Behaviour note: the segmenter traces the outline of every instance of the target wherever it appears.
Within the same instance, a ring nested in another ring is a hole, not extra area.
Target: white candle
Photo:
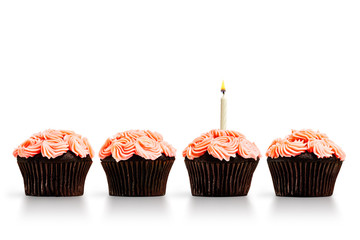
[[[221,98],[221,112],[220,125],[220,129],[222,130],[226,130],[227,112],[227,100],[225,96],[225,89],[224,80],[222,83],[221,91],[223,94],[223,96]]]

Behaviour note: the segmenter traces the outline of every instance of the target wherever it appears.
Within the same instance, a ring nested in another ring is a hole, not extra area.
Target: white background
[[[101,239],[249,239],[253,238],[296,239],[312,238],[337,239],[349,233],[352,239],[359,238],[359,136],[360,132],[359,121],[360,7],[359,1],[280,0],[222,1],[135,1],[34,1],[1,0],[0,5],[0,100],[1,104],[0,147],[1,164],[0,171],[0,239],[85,239],[95,237]],[[181,153],[187,144],[202,133],[219,126],[220,88],[222,79],[226,82],[228,103],[228,128],[240,131],[257,144],[264,155],[273,138],[286,136],[293,129],[311,128],[325,133],[345,150],[347,157],[339,174],[333,197],[324,198],[281,198],[275,196],[265,156],[261,159],[247,197],[222,198],[191,197],[188,177]],[[169,177],[166,197],[130,198],[108,196],[106,179],[98,157],[94,158],[86,182],[84,196],[69,198],[25,197],[21,175],[12,153],[13,149],[32,134],[48,128],[73,130],[87,137],[97,153],[106,138],[120,131],[131,129],[148,129],[160,132],[178,150],[175,163]]]

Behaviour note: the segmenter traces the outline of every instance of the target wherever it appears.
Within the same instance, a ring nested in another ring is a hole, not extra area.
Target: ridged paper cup
[[[174,157],[166,157],[163,155],[155,160],[147,160],[134,154],[130,159],[117,162],[110,156],[103,159],[101,163],[106,174],[108,183],[109,195],[114,196],[161,196],[165,195],[168,176],[175,159]]]
[[[333,193],[336,180],[342,164],[342,161],[334,157],[314,160],[315,159],[308,159],[289,157],[287,158],[282,158],[276,159],[268,158],[267,162],[271,173],[275,192],[277,196],[302,197],[318,197],[331,196]]]
[[[188,171],[192,195],[195,196],[221,197],[230,196],[246,196],[250,188],[253,174],[258,164],[259,160],[251,159],[245,159],[241,157],[231,158],[230,161],[221,161],[209,155],[204,158],[191,160],[185,158],[185,163]]]
[[[34,196],[78,196],[83,195],[85,180],[88,172],[92,163],[91,157],[69,160],[65,161],[57,158],[53,159],[42,158],[30,159],[32,158],[27,159],[18,157],[17,162],[24,180],[25,195]]]

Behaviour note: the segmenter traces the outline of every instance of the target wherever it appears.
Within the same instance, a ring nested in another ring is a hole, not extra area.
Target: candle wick
[[[224,95],[225,94],[225,90],[221,90],[221,91],[223,94]]]

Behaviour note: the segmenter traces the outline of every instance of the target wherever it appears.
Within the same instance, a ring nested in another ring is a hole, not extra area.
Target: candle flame
[[[224,79],[222,82],[221,88],[221,92],[224,94],[226,90],[225,88]]]

